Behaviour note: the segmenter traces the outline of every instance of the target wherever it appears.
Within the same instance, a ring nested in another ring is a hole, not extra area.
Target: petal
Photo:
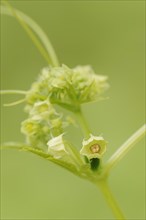
[[[54,158],[58,159],[63,157],[67,155],[68,153],[65,148],[65,145],[63,139],[63,135],[65,134],[62,134],[58,136],[53,138],[52,139],[48,141],[47,146],[48,144],[48,153],[49,153],[54,156]]]

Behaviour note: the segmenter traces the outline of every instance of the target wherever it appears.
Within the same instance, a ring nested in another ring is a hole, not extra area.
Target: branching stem
[[[111,157],[107,162],[104,167],[104,172],[105,174],[109,173],[110,170],[125,156],[129,151],[130,150],[131,150],[133,146],[143,138],[146,133],[146,125],[143,125],[140,129],[135,132],[123,145],[119,148],[118,149]]]
[[[103,168],[101,172],[101,179],[96,179],[94,178],[91,180],[89,175],[83,176],[89,179],[98,186],[102,193],[108,205],[111,209],[114,215],[117,220],[125,220],[125,218],[112,193],[107,183],[107,179],[106,178],[108,173],[127,153],[136,143],[142,139],[146,132],[146,125],[144,125],[129,138],[112,156],[108,161]],[[38,25],[30,18],[23,13],[13,8],[10,4],[5,1],[2,2],[7,6],[1,6],[1,13],[13,16],[16,18],[24,29],[47,62],[53,66],[60,66],[55,52],[50,41],[46,35]],[[80,171],[75,167],[70,165],[69,163],[57,160],[42,151],[41,150],[26,146],[20,146],[19,149],[29,151],[36,154],[57,164],[69,170],[75,174],[81,177]],[[81,107],[79,107],[78,111],[75,112],[75,114],[82,130],[85,138],[89,138],[91,132],[85,119],[82,112]],[[12,90],[2,90],[0,94],[17,94],[26,95],[28,91]],[[79,165],[82,166],[82,161],[77,153],[71,149],[70,153],[72,154],[75,161],[79,160]],[[16,102],[9,104],[10,105],[19,104],[17,103],[21,103],[26,99],[23,99]]]

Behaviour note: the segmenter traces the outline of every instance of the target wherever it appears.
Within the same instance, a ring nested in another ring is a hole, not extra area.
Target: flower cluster
[[[29,116],[27,117],[29,118],[22,122],[21,132],[26,135],[27,143],[34,147],[39,147],[43,148],[48,146],[48,153],[54,157],[58,159],[67,157],[68,159],[70,153],[72,156],[72,151],[66,150],[67,145],[64,144],[63,134],[64,132],[64,127],[68,125],[67,118],[64,119],[62,114],[60,114],[56,111],[55,106],[56,104],[69,110],[74,112],[79,111],[80,104],[97,100],[100,98],[102,93],[108,88],[107,77],[95,74],[93,70],[90,66],[78,66],[75,68],[71,69],[64,65],[60,67],[52,67],[44,68],[42,72],[36,81],[32,84],[31,89],[27,92],[26,99],[27,104],[25,109]],[[81,154],[85,156],[89,159],[96,158],[100,158],[104,154],[105,150],[105,142],[101,137],[97,137],[91,136],[89,140],[83,141],[83,147],[80,152]]]
[[[52,134],[54,136],[56,136],[62,133],[63,131],[64,123],[61,115],[57,113],[52,104],[47,100],[45,101],[38,101],[31,107],[33,108],[29,108],[29,118],[22,122],[21,132],[25,134],[27,139],[27,143],[28,143],[35,147],[41,147],[46,146],[47,141],[51,138]]]
[[[33,83],[31,88],[27,96],[27,102],[29,106],[33,105],[37,101],[49,99],[52,104],[57,104],[72,111],[78,110],[78,106],[83,103],[95,101],[101,98],[101,95],[109,86],[107,82],[107,77],[105,76],[95,74],[93,70],[90,66],[78,66],[72,69],[64,65],[60,67],[52,67],[44,68],[37,81]]]

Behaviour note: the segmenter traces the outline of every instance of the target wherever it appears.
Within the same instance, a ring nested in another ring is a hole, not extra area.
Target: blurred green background
[[[90,126],[95,133],[102,133],[109,144],[105,160],[134,132],[144,123],[144,28],[145,24],[144,15],[144,1],[34,1],[14,1],[10,0],[11,4],[31,17],[43,28],[50,38],[58,55],[60,62],[72,67],[79,65],[91,64],[97,73],[109,76],[110,88],[106,94],[109,98],[108,100],[90,104],[83,106],[83,110]],[[1,219],[51,219],[55,218],[62,219],[80,218],[85,219],[113,219],[112,214],[99,191],[92,184],[81,179],[53,164],[28,153],[19,152],[11,150],[5,150],[1,152]],[[2,15],[1,20],[1,73],[2,89],[16,89],[27,90],[30,86],[46,63],[41,56],[16,19]],[[110,186],[127,219],[145,219],[145,198],[144,194],[145,182],[145,158],[144,141],[140,141],[131,151],[112,171],[110,179]],[[11,141],[24,141],[24,137],[20,132],[20,123],[28,116],[23,112],[24,105],[23,104],[13,107],[2,107],[2,133],[2,142]],[[80,149],[82,136],[78,128],[69,129],[71,139],[75,142],[76,146]],[[2,103],[6,103],[17,99],[19,96],[7,95],[2,97]]]

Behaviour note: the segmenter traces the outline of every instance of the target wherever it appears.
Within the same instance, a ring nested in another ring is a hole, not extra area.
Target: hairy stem
[[[104,173],[108,173],[124,156],[131,150],[133,146],[143,138],[146,133],[146,125],[143,125],[140,129],[135,132],[123,145],[119,148],[118,149],[111,157],[107,162],[104,167]]]
[[[117,203],[117,202],[114,197],[106,181],[107,180],[102,179],[104,180],[98,181],[97,185],[101,191],[105,199],[105,200],[110,208],[111,208],[112,212],[115,217],[115,219],[120,220],[125,220],[125,218],[118,204]]]

